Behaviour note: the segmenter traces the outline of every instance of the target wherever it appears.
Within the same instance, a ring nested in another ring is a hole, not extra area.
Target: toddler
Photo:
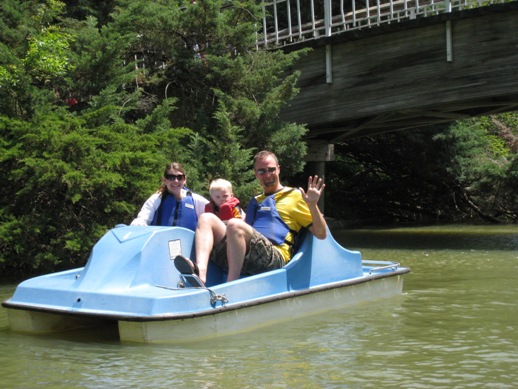
[[[241,208],[239,199],[233,196],[232,185],[229,181],[222,179],[216,179],[211,182],[209,189],[210,197],[210,202],[205,205],[205,212],[210,212],[215,214],[223,221],[227,221],[232,218],[243,218],[243,212]]]

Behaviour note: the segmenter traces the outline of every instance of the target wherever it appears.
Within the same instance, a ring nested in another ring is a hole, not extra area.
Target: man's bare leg
[[[228,221],[226,233],[227,235],[227,255],[229,271],[228,271],[227,282],[234,280],[239,279],[241,272],[245,255],[249,248],[250,240],[253,234],[253,228],[241,219],[232,219]]]
[[[208,265],[210,254],[215,243],[217,243],[222,240],[226,232],[226,226],[217,216],[211,213],[203,213],[199,218],[195,234],[195,241],[196,261],[199,271],[199,277],[202,282],[206,283]]]

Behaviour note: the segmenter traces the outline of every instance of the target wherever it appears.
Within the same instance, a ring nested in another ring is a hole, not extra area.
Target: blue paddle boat
[[[226,283],[226,274],[216,265],[210,264],[206,287],[196,285],[196,276],[180,274],[172,262],[178,254],[195,260],[193,231],[178,227],[151,227],[121,226],[108,231],[94,247],[85,267],[32,278],[18,285],[13,296],[2,304],[7,310],[11,328],[17,332],[44,333],[74,329],[116,322],[121,341],[158,342],[194,339],[245,331],[258,326],[346,307],[354,304],[396,296],[402,293],[403,276],[411,270],[394,262],[376,261],[362,261],[361,254],[341,247],[329,233],[325,240],[317,240],[309,232],[305,233],[293,258],[284,268]]]

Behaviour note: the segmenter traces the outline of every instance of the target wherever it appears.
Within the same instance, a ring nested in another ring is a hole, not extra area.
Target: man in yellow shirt
[[[309,177],[307,191],[301,188],[297,189],[284,187],[279,180],[280,167],[277,157],[269,151],[260,151],[254,158],[253,166],[256,177],[263,188],[264,193],[252,199],[246,213],[246,221],[239,219],[230,219],[226,225],[214,214],[206,213],[200,215],[195,235],[196,265],[184,257],[176,257],[175,264],[179,269],[189,267],[197,273],[202,282],[206,283],[206,276],[209,259],[213,261],[227,271],[227,282],[237,279],[242,275],[252,275],[283,267],[291,258],[291,247],[294,243],[296,235],[301,228],[308,228],[317,239],[325,239],[327,235],[327,224],[318,207],[318,201],[325,187],[322,179],[317,176]]]

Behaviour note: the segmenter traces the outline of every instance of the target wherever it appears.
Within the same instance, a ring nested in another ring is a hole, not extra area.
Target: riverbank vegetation
[[[436,223],[460,222],[516,223],[518,219],[518,121],[518,113],[508,113],[470,119],[443,126],[416,129],[386,134],[373,137],[355,139],[335,146],[336,160],[327,166],[328,195],[325,208],[333,210],[334,217],[356,224]]]
[[[209,179],[220,175],[234,182],[236,196],[246,199],[258,190],[249,163],[257,149],[269,148],[278,154],[282,162],[282,175],[286,183],[304,185],[300,175],[306,150],[304,125],[283,122],[278,114],[297,92],[297,73],[290,72],[291,65],[306,54],[304,50],[289,53],[255,50],[255,38],[262,9],[253,1],[226,2],[222,0],[188,1],[111,0],[100,2],[77,0],[68,2],[3,0],[0,18],[0,160],[2,184],[0,188],[0,274],[40,273],[84,264],[94,242],[117,223],[130,223],[145,199],[157,188],[165,163],[180,160],[188,170],[190,189],[206,194]],[[337,160],[328,165],[326,207],[338,218],[384,222],[452,220],[475,216],[487,221],[516,221],[518,169],[516,159],[517,115],[508,114],[460,122],[446,128],[417,130],[349,141],[335,146]]]

